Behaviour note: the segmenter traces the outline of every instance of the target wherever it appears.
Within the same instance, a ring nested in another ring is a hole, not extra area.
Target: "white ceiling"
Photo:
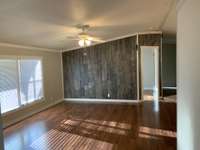
[[[54,49],[71,49],[77,47],[77,42],[66,38],[68,36],[75,36],[80,32],[74,26],[78,24],[88,24],[91,26],[89,33],[95,36],[102,38],[103,40],[107,40],[139,32],[154,30],[161,30],[172,35],[176,33],[176,7],[175,0],[18,0],[14,1],[10,0],[0,0],[0,42],[45,48]]]

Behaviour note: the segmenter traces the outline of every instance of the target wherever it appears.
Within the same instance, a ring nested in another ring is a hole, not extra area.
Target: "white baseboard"
[[[141,101],[139,100],[132,100],[118,99],[100,99],[86,98],[65,98],[64,101],[73,102],[89,102],[94,103],[92,102],[99,103],[131,103],[129,104],[138,103]]]
[[[153,92],[154,88],[148,87],[144,87],[144,90],[152,90]]]
[[[161,87],[164,89],[168,89],[177,90],[177,87]]]
[[[14,119],[15,120],[12,120],[6,123],[3,123],[3,128],[5,128],[16,123],[25,119],[33,115],[49,108],[60,103],[64,101],[65,100],[61,99],[56,101],[52,103],[51,103],[44,107],[40,109],[38,109],[34,111],[32,111],[28,113],[24,114],[24,115]]]

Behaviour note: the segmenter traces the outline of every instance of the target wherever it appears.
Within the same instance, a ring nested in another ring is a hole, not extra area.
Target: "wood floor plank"
[[[64,102],[37,114],[14,125],[9,127],[4,130],[5,142],[5,149],[8,150],[176,150],[176,103],[167,103],[161,102],[157,105],[152,102],[148,101],[138,104],[131,105],[129,104],[106,104],[68,103]]]

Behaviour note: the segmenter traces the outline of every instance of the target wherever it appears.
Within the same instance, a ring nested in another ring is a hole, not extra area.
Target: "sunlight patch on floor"
[[[154,139],[158,137],[163,137],[176,138],[177,135],[175,131],[167,130],[159,129],[155,128],[145,127],[141,126],[139,129],[139,137],[146,138],[154,138]]]
[[[80,149],[94,149],[102,150],[107,149],[105,150],[110,150],[113,148],[113,144],[107,142],[85,137],[79,135],[73,134],[67,132],[63,132],[56,130],[53,129],[51,130],[36,140],[30,145],[31,148],[35,150],[61,150],[61,149],[65,150]]]
[[[131,125],[130,124],[117,122],[111,121],[93,120],[85,119],[87,120],[77,119],[67,119],[69,120],[65,120],[61,121],[61,125],[60,126],[64,129],[68,131],[70,131],[74,127],[78,126],[80,129],[79,133],[80,132],[85,134],[89,134],[91,130],[92,131],[101,132],[105,132],[120,135],[127,135],[128,131],[131,129]]]

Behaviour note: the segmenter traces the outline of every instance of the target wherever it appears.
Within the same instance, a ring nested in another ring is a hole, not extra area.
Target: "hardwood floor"
[[[20,122],[19,123],[4,130],[5,140],[5,149],[8,150],[79,150],[176,150],[176,103],[166,103],[162,102],[157,106],[154,103],[148,101],[138,104],[133,105],[123,104],[94,104],[62,103]],[[158,106],[155,110],[153,109]]]

